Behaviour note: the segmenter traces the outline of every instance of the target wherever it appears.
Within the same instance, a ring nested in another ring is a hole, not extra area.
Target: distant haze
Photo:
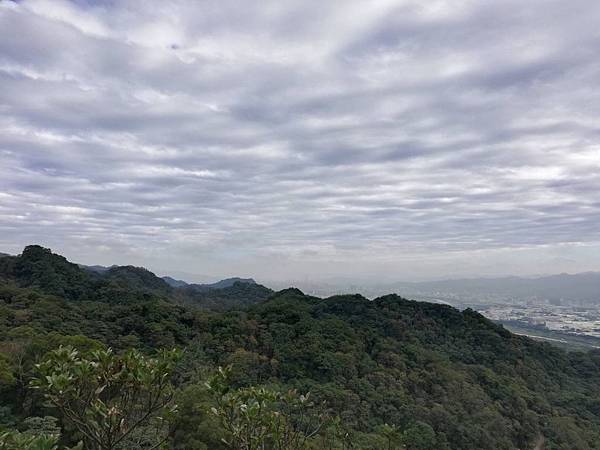
[[[343,277],[351,282],[397,282],[480,276],[528,275],[600,271],[600,88],[599,34],[600,2],[585,0],[420,1],[240,1],[167,2],[67,0],[0,1],[0,252],[19,253],[26,244],[39,243],[81,264],[145,266],[158,274],[199,282],[235,276],[250,277],[264,283],[303,280],[308,284]]]

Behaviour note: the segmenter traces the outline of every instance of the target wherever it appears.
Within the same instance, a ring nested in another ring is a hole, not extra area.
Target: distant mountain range
[[[406,295],[454,296],[460,298],[479,298],[481,302],[494,297],[521,299],[530,299],[547,300],[556,304],[580,304],[584,305],[595,304],[600,304],[600,271],[574,274],[562,274],[531,278],[515,277],[462,279],[411,283],[399,283],[389,286],[394,290]]]
[[[113,265],[109,267],[98,265],[90,266],[72,263],[62,256],[40,246],[32,245],[26,247],[19,256],[6,255],[0,258],[0,279],[13,279],[19,287],[42,289],[45,293],[76,301],[103,301],[108,300],[122,302],[146,300],[151,298],[166,300],[174,303],[198,306],[204,309],[221,310],[252,304],[266,299],[273,294],[272,290],[256,283],[253,279],[230,278],[209,284],[189,284],[183,281],[159,277],[143,267]]]
[[[546,300],[556,304],[573,305],[600,305],[600,272],[584,272],[586,273],[569,274],[565,273],[531,278],[514,276],[494,278],[471,278],[421,282],[370,283],[363,287],[352,286],[350,290],[372,297],[388,292],[396,292],[404,296],[444,301],[454,304],[478,302],[484,304],[499,300],[525,300],[529,299]],[[260,286],[251,278],[232,277],[212,283],[191,283],[168,276],[161,277],[167,287],[188,291],[204,292],[233,287],[236,283]],[[79,267],[98,274],[106,274],[112,272],[112,276],[118,276],[120,267],[132,267],[124,266],[79,265]],[[342,286],[324,285],[324,291],[344,293],[349,290]],[[319,288],[308,289],[319,295]],[[1,252],[0,257],[9,255]]]
[[[250,284],[257,284],[255,280],[251,278],[246,278],[234,277],[228,278],[212,283],[204,283],[200,284],[196,283],[189,283],[185,281],[168,276],[164,276],[160,278],[165,281],[170,286],[174,288],[191,288],[200,291],[204,291],[212,289],[222,289],[232,287],[235,283]],[[132,268],[134,266],[121,266],[115,265],[109,266],[77,264],[81,268],[99,274],[105,274],[111,271],[118,271],[117,268],[122,267],[128,267]],[[4,254],[0,253],[0,257]]]
[[[188,283],[182,280],[175,279],[169,276],[165,276],[161,278],[166,281],[169,285],[176,288],[189,287],[200,290],[219,289],[227,288],[232,286],[236,283],[249,284],[257,284],[255,280],[251,278],[243,278],[235,277],[224,279],[214,283],[200,284],[192,283]]]
[[[107,267],[108,266],[94,265],[89,266],[89,265],[78,264],[79,267],[93,272],[102,274],[107,272],[110,268],[117,267],[117,265],[114,265]]]
[[[175,288],[180,288],[185,287],[190,285],[186,282],[181,280],[175,279],[169,276],[164,276],[161,278],[171,286]]]
[[[509,301],[521,302],[529,300],[545,300],[557,305],[579,306],[600,305],[600,272],[584,272],[586,273],[548,275],[535,277],[526,277],[512,276],[489,278],[484,277],[417,282],[402,281],[394,282],[378,282],[377,280],[344,278],[340,279],[330,279],[325,281],[289,280],[282,283],[273,281],[272,286],[276,289],[281,289],[285,286],[294,285],[313,295],[322,296],[357,293],[373,298],[393,292],[406,297],[429,301],[447,303],[457,306],[466,306],[478,304],[489,304],[498,301],[505,303]]]

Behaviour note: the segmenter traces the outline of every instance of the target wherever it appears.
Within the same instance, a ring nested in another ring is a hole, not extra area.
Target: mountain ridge
[[[156,277],[160,278],[173,288],[177,288],[192,287],[198,290],[221,289],[233,286],[237,282],[251,284],[259,284],[252,278],[230,277],[210,283],[190,283],[186,281],[168,276],[159,277],[147,269],[142,267],[130,266],[122,266],[114,264],[110,266],[77,264],[79,267],[88,271],[100,274],[114,273],[120,269],[117,268],[129,267],[129,270],[140,269],[146,270]]]
[[[479,296],[487,294],[510,296],[525,298],[545,298],[556,303],[579,304],[600,305],[600,271],[588,271],[584,272],[551,274],[544,275],[528,276],[510,275],[498,277],[475,277],[451,278],[429,281],[419,281],[415,282],[407,281],[381,283],[379,288],[375,292],[389,291],[402,292],[406,295],[418,295],[424,292],[428,294],[438,291],[443,294]],[[174,288],[184,288],[192,285],[197,290],[219,289],[232,286],[236,281],[257,284],[253,278],[228,277],[215,282],[197,283],[189,282],[167,275],[161,278]],[[108,266],[79,264],[81,268],[101,274],[107,272],[114,267],[123,267],[116,265]],[[0,253],[0,257],[12,255]]]
[[[208,308],[224,309],[267,298],[273,291],[250,280],[233,277],[210,285],[186,285],[179,287],[173,287],[166,281],[144,267],[114,265],[109,267],[99,266],[84,266],[72,263],[62,256],[54,253],[50,249],[37,245],[26,246],[20,255],[1,259],[0,276],[12,278],[22,287],[38,288],[49,294],[61,296],[70,300],[85,301],[93,301],[105,299],[110,302],[121,298],[126,300],[132,296],[138,299],[164,298],[174,302]]]

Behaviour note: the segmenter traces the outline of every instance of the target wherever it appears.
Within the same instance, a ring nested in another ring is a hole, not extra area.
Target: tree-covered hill
[[[225,309],[236,306],[264,300],[272,294],[271,290],[252,281],[240,279],[232,279],[210,285],[188,285],[178,288],[171,285],[145,268],[130,266],[112,266],[100,271],[68,262],[63,256],[55,254],[49,249],[34,245],[26,247],[20,256],[8,256],[0,259],[0,279],[10,280],[19,287],[34,288],[45,294],[55,295],[68,300],[114,303],[154,299],[158,299],[178,303],[185,303],[207,309]]]
[[[173,289],[165,280],[156,276],[155,274],[144,268],[131,266],[113,266],[106,271],[102,277],[108,280],[116,282],[127,288],[141,290],[145,290],[159,294],[168,295],[172,293]]]
[[[249,283],[245,281],[236,281],[231,284],[226,285],[220,288],[198,289],[193,285],[177,289],[176,297],[187,304],[190,304],[217,311],[222,311],[237,307],[248,306],[265,300],[273,294],[272,290],[256,283]]]
[[[296,290],[287,290],[249,309],[244,327],[234,329],[229,322],[211,332],[218,338],[206,346],[209,351],[240,358],[240,378],[253,383],[282,382],[314,393],[334,407],[353,429],[367,432],[389,422],[406,429],[418,421],[431,426],[436,433],[436,448],[469,449],[500,449],[533,448],[533,442],[542,435],[557,448],[600,448],[600,354],[566,353],[549,345],[514,335],[471,310],[461,312],[449,306],[410,301],[392,295],[369,301],[360,296],[337,296],[322,300],[307,296]],[[228,357],[217,361],[222,364],[230,361]]]
[[[54,254],[48,249],[35,245],[25,247],[21,255],[7,257],[0,259],[0,277],[15,281],[21,287],[31,287],[36,288],[45,293],[60,296],[70,300],[77,300],[91,295],[97,284],[98,278],[95,274],[82,270],[75,264],[71,263],[64,257]]]
[[[196,297],[205,294],[173,288],[143,269],[125,267],[105,276],[87,272],[44,249],[28,247],[21,256],[0,258],[0,428],[27,429],[31,416],[58,416],[57,410],[47,408],[38,394],[27,387],[35,372],[34,364],[47,357],[49,351],[63,345],[75,346],[83,352],[111,346],[118,354],[134,347],[149,355],[161,347],[186,349],[174,381],[179,412],[171,418],[166,448],[186,450],[226,450],[230,431],[211,411],[219,411],[219,404],[206,388],[206,380],[217,367],[231,367],[229,381],[234,389],[263,386],[283,392],[291,388],[310,393],[315,405],[324,401],[328,417],[337,417],[335,439],[329,439],[330,427],[325,428],[302,448],[442,450],[508,449],[600,449],[600,352],[568,352],[513,334],[471,310],[460,311],[449,306],[411,301],[392,294],[370,301],[359,295],[315,298],[293,288],[274,293],[256,284],[238,283],[221,290],[219,299]],[[73,446],[80,438],[68,422],[63,423],[63,444]]]

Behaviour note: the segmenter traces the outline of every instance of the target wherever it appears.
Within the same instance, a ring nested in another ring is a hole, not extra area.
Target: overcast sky
[[[316,280],[335,276],[406,280],[465,276],[573,272],[600,269],[600,2],[595,0],[363,1],[284,0],[268,1],[0,1],[0,251],[19,253],[24,245],[37,242],[82,263],[143,265],[159,273],[253,276],[260,280],[305,279]]]

